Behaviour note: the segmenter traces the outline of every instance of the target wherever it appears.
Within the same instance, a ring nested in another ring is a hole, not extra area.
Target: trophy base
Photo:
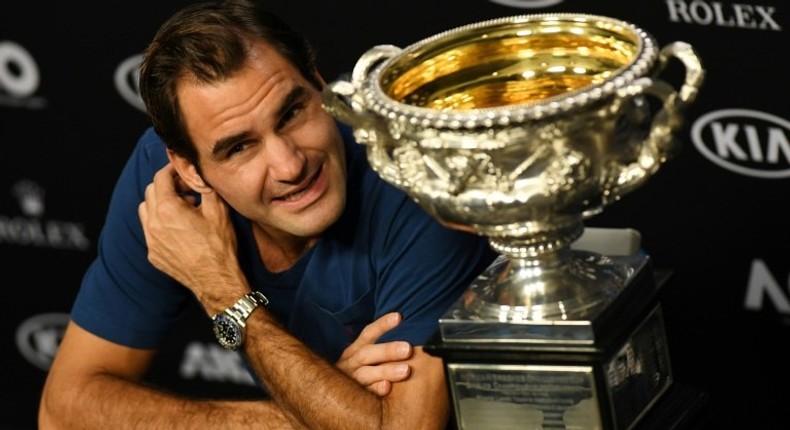
[[[475,321],[466,314],[461,322],[452,308],[440,322],[440,331],[425,348],[430,354],[442,357],[452,400],[455,424],[459,430],[490,430],[528,429],[559,430],[619,430],[634,429],[672,386],[673,378],[657,283],[648,257],[611,257],[635,268],[626,285],[609,304],[589,320],[569,321],[544,320],[521,323],[494,321]],[[585,336],[567,336],[578,329]],[[494,337],[498,327],[502,337]],[[530,335],[508,337],[514,333]],[[441,325],[450,326],[451,330],[443,330]]]
[[[713,429],[712,424],[713,415],[708,394],[696,388],[675,382],[633,430],[694,430]]]

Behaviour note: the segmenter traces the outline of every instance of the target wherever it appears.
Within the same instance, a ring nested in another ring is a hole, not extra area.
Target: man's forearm
[[[98,375],[91,378],[90,382],[79,386],[75,384],[68,389],[79,391],[79,396],[62,393],[55,399],[43,399],[39,426],[43,430],[78,429],[148,429],[183,429],[187,430],[227,428],[252,428],[293,429],[282,410],[273,401],[265,400],[224,401],[193,399],[170,393],[111,375]],[[68,403],[62,399],[71,399]]]
[[[303,425],[310,428],[353,430],[387,428],[391,423],[387,415],[387,397],[381,398],[370,392],[330,363],[316,355],[285,330],[265,311],[255,311],[248,321],[245,351],[250,362],[267,389],[280,406],[296,419],[295,426]]]

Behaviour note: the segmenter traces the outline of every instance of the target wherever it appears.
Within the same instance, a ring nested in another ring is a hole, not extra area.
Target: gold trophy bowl
[[[332,82],[324,91],[324,106],[332,115],[351,126],[358,142],[365,145],[371,166],[383,179],[404,191],[444,225],[485,235],[500,256],[473,284],[462,298],[439,323],[442,340],[449,343],[499,345],[558,345],[565,353],[577,345],[598,346],[601,327],[610,327],[611,306],[627,307],[625,290],[648,273],[649,257],[618,258],[570,249],[582,233],[584,221],[646,182],[679,147],[674,134],[681,127],[684,108],[694,100],[705,74],[695,51],[685,42],[674,42],[659,49],[653,37],[633,24],[608,17],[570,13],[513,16],[476,23],[445,31],[402,49],[391,45],[377,45],[361,56],[348,79]],[[467,402],[481,396],[459,394],[460,386],[484,379],[502,380],[503,364],[495,364],[495,370],[474,368],[469,372],[450,369],[453,393]],[[659,77],[672,59],[678,59],[686,73],[678,89]],[[590,376],[605,372],[625,345],[619,339],[609,361],[590,366]],[[659,317],[638,317],[633,326],[662,326]],[[601,413],[603,423],[634,422],[634,418]],[[524,361],[501,352],[493,360]],[[596,390],[587,386],[573,404]],[[521,368],[518,378],[535,373]],[[546,395],[553,403],[562,403],[555,395]],[[570,403],[557,409],[568,413]],[[594,385],[595,376],[581,385]],[[669,373],[663,364],[658,373]],[[462,402],[456,398],[456,413]]]
[[[579,280],[571,266],[588,266],[577,270],[601,272],[603,262],[584,259],[571,263],[570,244],[583,233],[583,220],[644,183],[676,148],[673,132],[680,126],[682,109],[695,98],[704,72],[690,45],[678,41],[659,50],[651,36],[631,24],[610,18],[579,14],[517,16],[481,22],[441,33],[403,49],[388,45],[374,47],[360,58],[349,81],[332,82],[325,93],[325,106],[335,117],[351,125],[359,142],[368,146],[369,161],[382,178],[402,189],[443,224],[487,235],[493,248],[508,258],[508,264],[476,305],[480,313],[501,315],[502,305],[511,307],[513,319],[581,318],[605,302],[611,292],[589,282],[586,272]],[[679,91],[655,77],[671,57],[680,59],[686,68],[686,79]],[[648,96],[662,103],[660,112],[650,116]],[[612,284],[620,284],[620,270],[614,270]]]

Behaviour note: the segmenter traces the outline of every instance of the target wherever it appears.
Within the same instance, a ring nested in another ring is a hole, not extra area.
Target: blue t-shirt
[[[403,316],[402,324],[384,336],[379,341],[404,340],[416,345],[425,344],[437,330],[439,319],[496,256],[484,237],[445,228],[401,191],[384,181],[369,167],[363,146],[355,143],[347,126],[339,125],[344,137],[348,170],[348,191],[346,207],[340,219],[326,231],[321,240],[288,271],[272,274],[261,264],[253,238],[249,221],[231,210],[238,241],[239,260],[252,288],[261,290],[270,300],[269,310],[295,335],[318,354],[334,362],[366,325],[389,311],[400,311]],[[150,264],[137,209],[154,174],[167,163],[165,145],[150,128],[141,138],[124,168],[114,190],[98,245],[98,255],[88,269],[71,312],[72,320],[85,329],[112,342],[136,348],[156,348],[162,345],[190,300],[195,300],[191,292]]]

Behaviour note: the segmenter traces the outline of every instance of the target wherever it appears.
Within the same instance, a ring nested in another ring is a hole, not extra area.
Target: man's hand
[[[395,311],[381,317],[364,328],[357,339],[345,349],[335,366],[372,392],[380,396],[386,396],[391,390],[393,382],[403,381],[409,377],[411,370],[409,366],[405,361],[411,357],[413,352],[412,346],[408,342],[398,341],[379,344],[375,343],[378,338],[401,322],[401,315]]]
[[[211,315],[215,309],[210,309],[210,304],[223,302],[223,296],[239,297],[237,280],[244,278],[232,268],[238,268],[236,253],[236,239],[226,203],[213,191],[202,193],[200,203],[196,207],[194,197],[184,196],[185,187],[172,164],[168,164],[157,172],[152,183],[146,187],[144,201],[139,205],[138,212],[143,228],[148,250],[148,259],[155,266],[192,290]],[[235,284],[236,290],[223,292],[221,286]],[[211,285],[212,290],[202,291],[199,287]]]

